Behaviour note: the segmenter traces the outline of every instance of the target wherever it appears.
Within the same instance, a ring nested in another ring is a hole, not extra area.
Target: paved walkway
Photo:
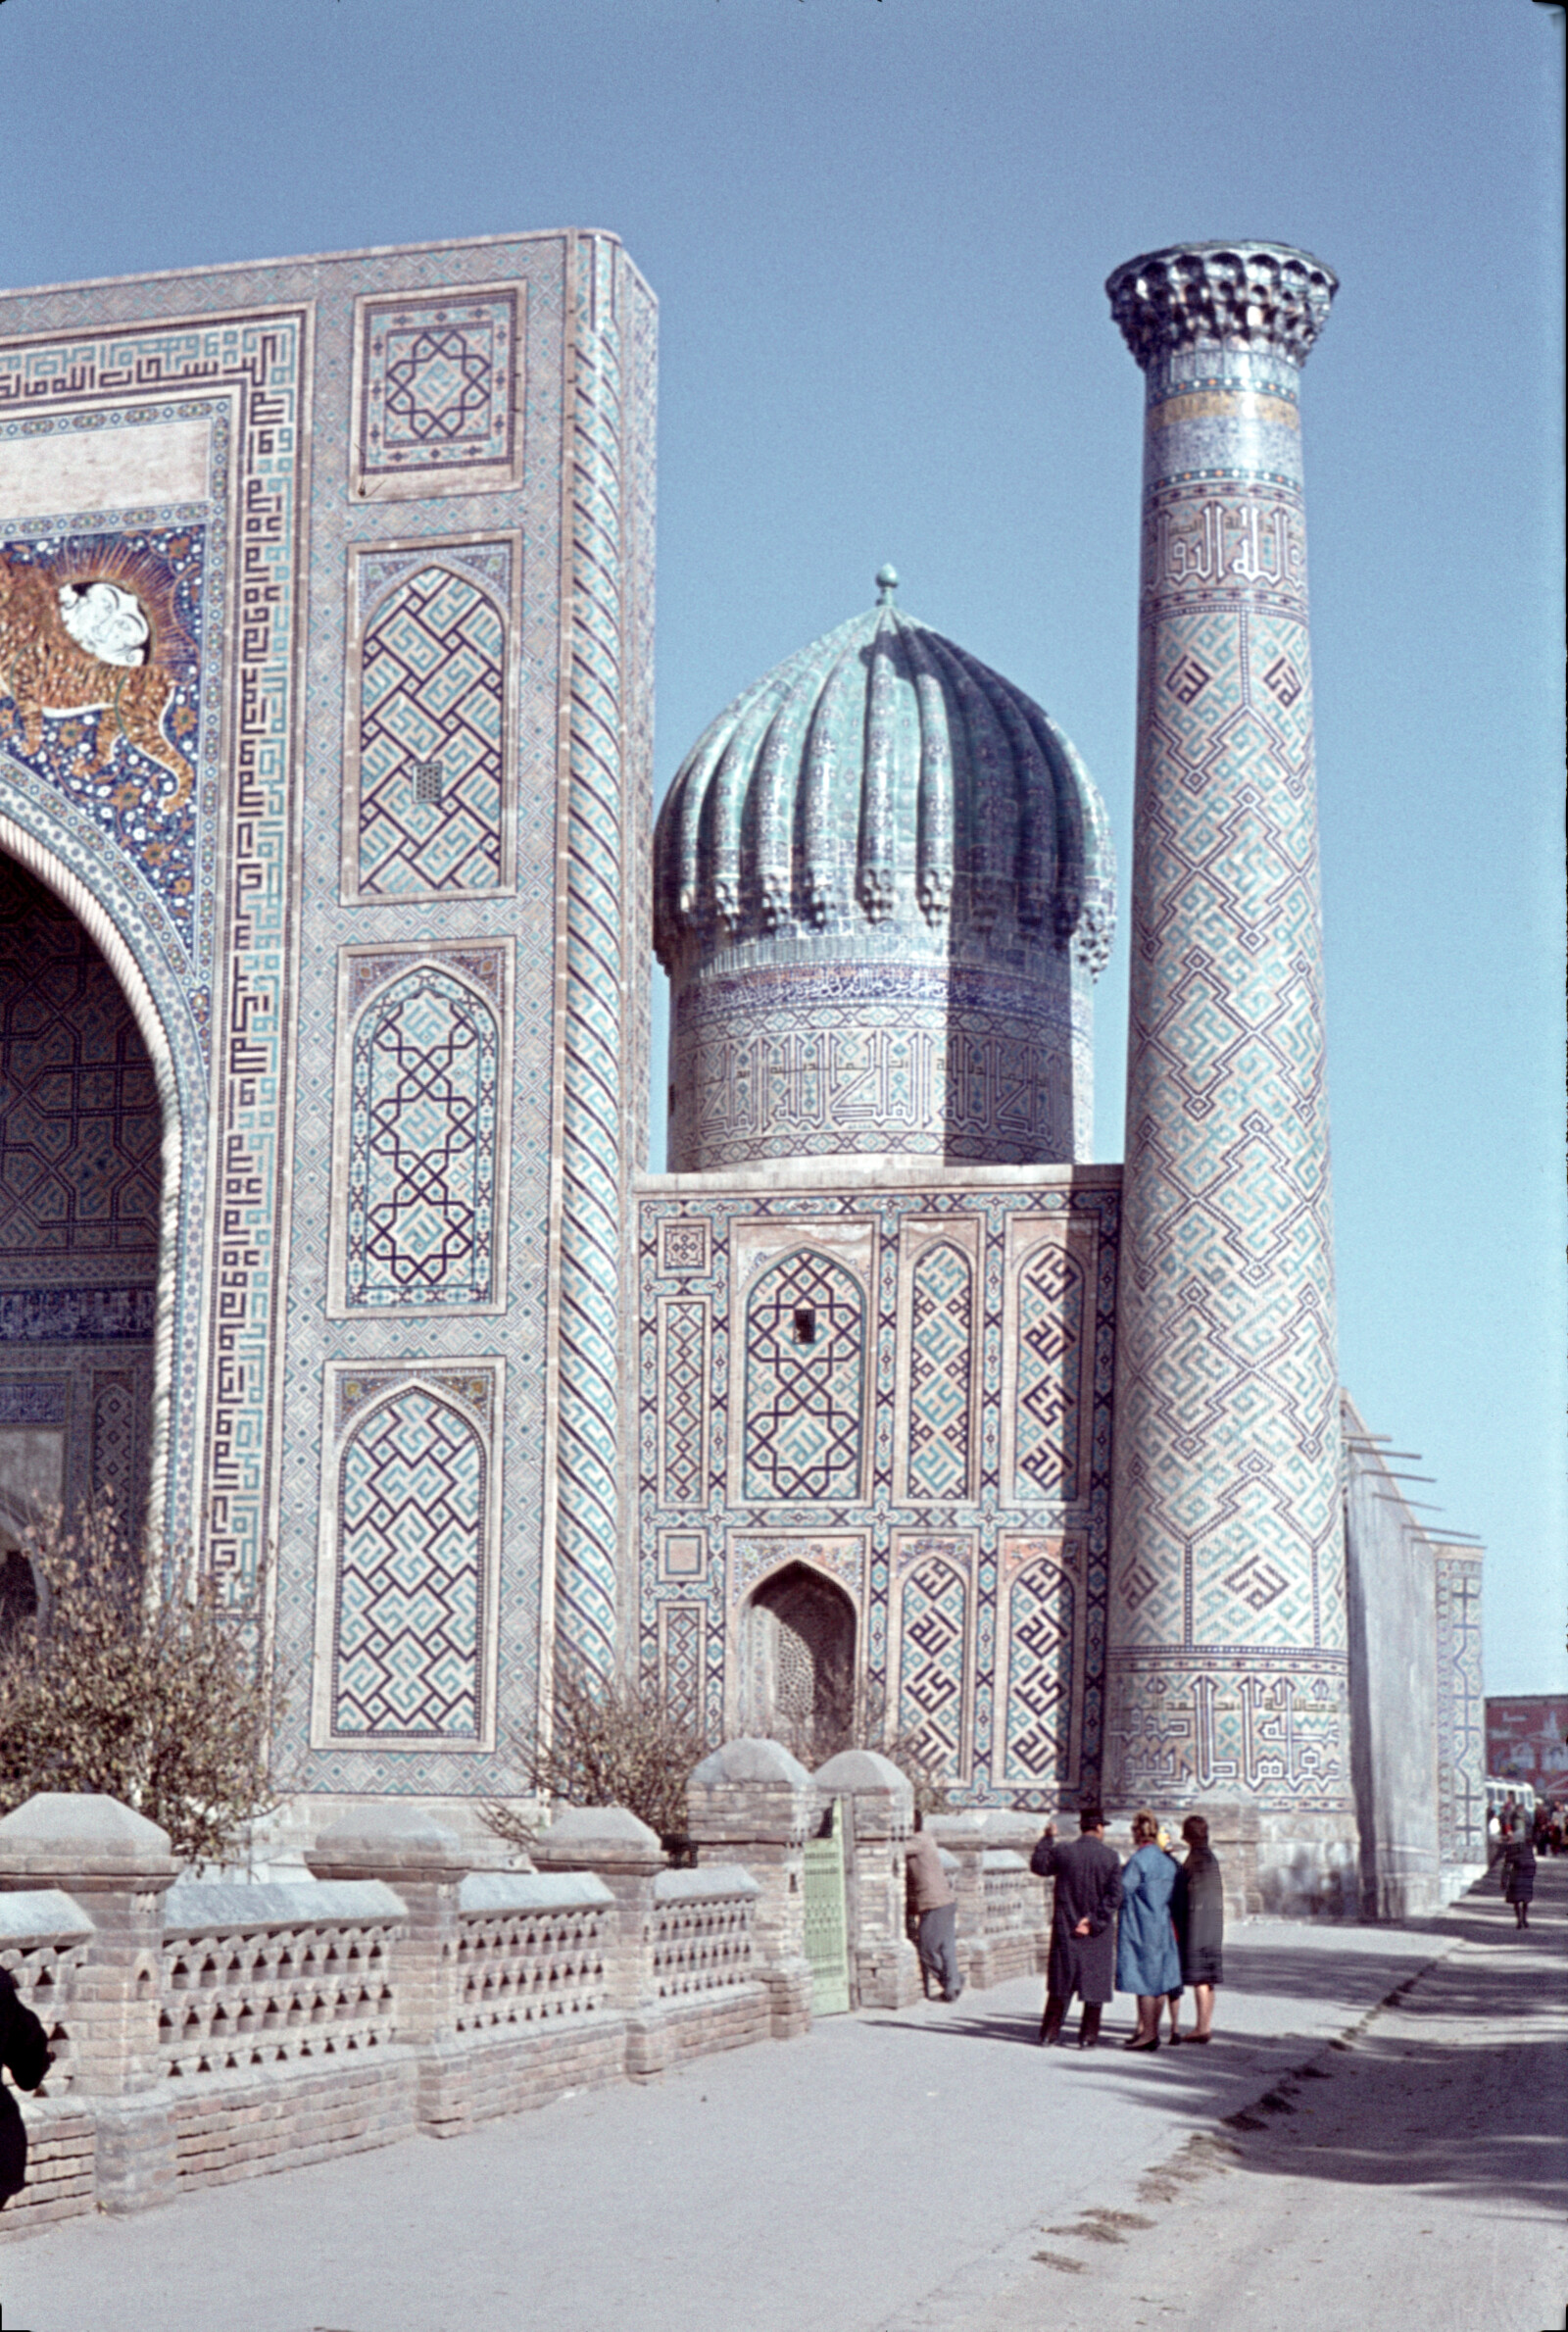
[[[1039,1982],[1018,1982],[943,2007],[826,2020],[807,2040],[711,2058],[650,2087],[583,2093],[454,2142],[428,2140],[195,2195],[139,2218],[80,2220],[0,2245],[0,2323],[15,2332],[1030,2332],[1190,2324],[1223,2332],[1348,2332],[1381,2324],[1429,2332],[1547,2332],[1568,2306],[1568,2243],[1561,2234],[1562,2136],[1568,2102],[1559,2039],[1568,1864],[1543,1864],[1538,1926],[1522,1939],[1495,1896],[1473,1896],[1419,1930],[1250,1923],[1232,1932],[1216,2045],[1145,2056],[1038,2050]]]

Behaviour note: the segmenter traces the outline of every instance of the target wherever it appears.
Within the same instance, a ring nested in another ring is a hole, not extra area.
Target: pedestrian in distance
[[[1115,1918],[1123,1898],[1120,1861],[1103,1840],[1103,1814],[1098,1807],[1085,1807],[1079,1814],[1080,1836],[1066,1845],[1056,1845],[1050,1827],[1035,1847],[1030,1863],[1036,1875],[1054,1879],[1054,1900],[1046,2005],[1040,2034],[1042,2045],[1057,2045],[1068,2006],[1076,1993],[1083,2003],[1078,2038],[1080,2049],[1098,2046],[1102,2008],[1113,1996]]]
[[[1537,1857],[1531,1830],[1522,1823],[1515,1832],[1505,1837],[1502,1856],[1502,1891],[1504,1899],[1514,1907],[1517,1928],[1526,1929],[1529,1925],[1529,1907],[1533,1899],[1536,1878]]]
[[[1138,1996],[1137,2025],[1133,2037],[1122,2045],[1129,2050],[1153,2052],[1158,2048],[1161,2002],[1180,1981],[1180,1961],[1170,1906],[1180,1868],[1158,1843],[1158,1818],[1146,1809],[1133,1815],[1134,1852],[1121,1872],[1122,1898],[1118,1923],[1116,1990]]]
[[[42,2084],[52,2059],[44,2028],[37,2016],[20,2000],[12,1974],[0,1967],[0,2061],[23,2090],[34,2091]],[[11,2089],[0,2079],[0,2208],[24,2187],[27,2147],[25,2126]]]
[[[915,1835],[906,1850],[906,1868],[908,1906],[916,1927],[916,1941],[925,1997],[929,1998],[934,1980],[946,2002],[956,2002],[964,1987],[958,1970],[956,1934],[956,1894],[942,1862],[937,1843],[924,1829],[924,1816],[915,1812]]]
[[[1210,1847],[1206,1818],[1192,1813],[1183,1822],[1181,1835],[1188,1848],[1187,1860],[1178,1872],[1170,1908],[1177,1935],[1182,1980],[1195,1993],[1196,2028],[1188,2038],[1191,2046],[1210,2042],[1215,1989],[1223,1980],[1224,1893],[1221,1867]]]

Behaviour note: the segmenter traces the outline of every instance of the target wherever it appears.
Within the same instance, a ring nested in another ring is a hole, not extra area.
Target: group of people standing
[[[1206,1819],[1192,1813],[1181,1825],[1187,1856],[1181,1862],[1165,1848],[1156,1814],[1145,1809],[1133,1816],[1133,1853],[1125,1865],[1104,1840],[1104,1816],[1097,1806],[1080,1811],[1078,1839],[1058,1846],[1053,1825],[1048,1825],[1030,1860],[1035,1874],[1055,1880],[1047,1999],[1039,2039],[1046,2046],[1060,2044],[1066,2011],[1075,1994],[1083,2003],[1077,2042],[1082,2049],[1098,2045],[1102,2009],[1117,1989],[1138,1999],[1137,2026],[1125,2049],[1152,2052],[1159,2048],[1161,2009],[1169,2007],[1169,2041],[1206,2044],[1210,2039],[1215,1990],[1223,1978],[1224,1895],[1220,1865],[1210,1847]],[[1196,2024],[1186,2035],[1180,2029],[1180,2001],[1189,1987],[1195,1996]]]

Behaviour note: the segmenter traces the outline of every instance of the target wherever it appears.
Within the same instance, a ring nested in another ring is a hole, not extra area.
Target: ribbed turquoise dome
[[[655,946],[673,983],[670,1166],[692,1171],[807,1155],[906,1153],[982,1163],[1057,1163],[1088,1155],[1091,986],[1107,956],[1114,918],[1114,868],[1102,804],[1071,743],[1037,705],[988,667],[895,606],[893,571],[882,570],[878,604],[802,651],[733,701],[687,756],[662,808],[655,834]]]
[[[655,944],[665,969],[748,931],[807,933],[892,925],[908,929],[922,961],[951,917],[985,933],[1011,921],[1022,937],[1047,932],[1097,973],[1107,955],[1114,919],[1114,867],[1102,801],[1072,745],[1039,706],[985,665],[894,605],[892,571],[882,570],[880,603],[814,642],[741,694],[710,725],[683,763],[659,817],[655,847]]]

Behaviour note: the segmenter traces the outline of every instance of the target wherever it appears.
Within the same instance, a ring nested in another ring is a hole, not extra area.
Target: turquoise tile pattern
[[[1110,1787],[1119,1802],[1235,1797],[1274,1811],[1348,1818],[1345,1591],[1308,616],[1298,391],[1299,368],[1325,319],[1337,279],[1306,254],[1253,244],[1184,247],[1129,263],[1107,284],[1114,316],[1147,376],[1123,1297],[1118,1342],[1116,1513],[1107,1736]]]
[[[1039,1188],[903,1178],[895,1185],[729,1186],[722,1175],[651,1181],[638,1202],[638,1657],[670,1690],[701,1691],[705,1721],[718,1738],[740,1705],[747,1598],[797,1562],[845,1590],[856,1610],[858,1681],[869,1704],[921,1733],[956,1803],[1046,1808],[1101,1782],[1119,1212],[1117,1168],[1059,1169]],[[1039,1338],[1052,1290],[1058,1291],[1054,1353],[1035,1356],[1037,1399],[1054,1384],[1054,1463],[1026,1467],[1009,1420],[1025,1333]],[[1076,1298],[1066,1305],[1043,1259],[1071,1251]],[[1064,1465],[1062,1416],[1072,1412],[1076,1459]]]
[[[986,1163],[1057,1163],[1088,1156],[1092,1119],[1091,994],[1109,948],[1114,917],[1114,865],[1102,805],[1070,742],[1039,707],[990,669],[898,608],[894,571],[881,571],[878,604],[787,661],[734,700],[688,754],[661,810],[655,839],[655,944],[672,982],[670,1166],[698,1171],[813,1155],[904,1153]]]

